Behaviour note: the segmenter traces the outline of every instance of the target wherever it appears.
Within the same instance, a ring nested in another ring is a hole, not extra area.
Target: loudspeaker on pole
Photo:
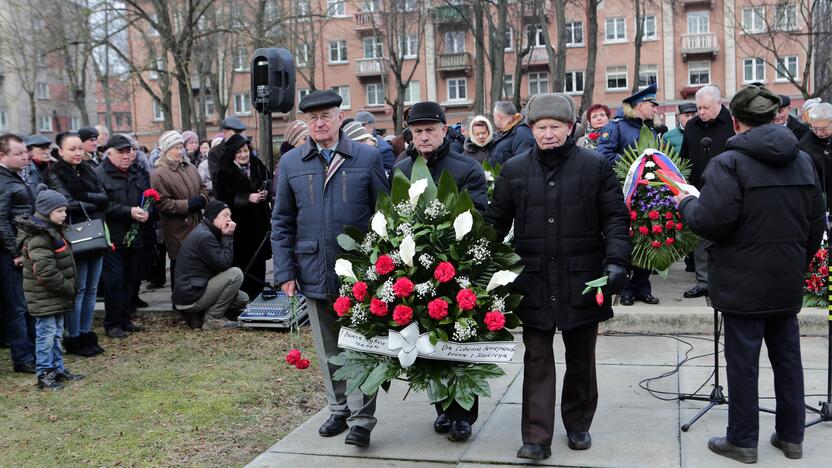
[[[291,54],[287,49],[279,48],[261,48],[255,50],[252,57],[251,94],[252,106],[259,113],[288,112],[294,107],[295,73],[295,65]]]

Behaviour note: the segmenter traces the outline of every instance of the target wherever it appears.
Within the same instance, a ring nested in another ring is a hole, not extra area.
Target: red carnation
[[[641,226],[637,229],[639,229],[640,234],[644,235],[648,235],[649,233],[649,229],[645,226]]]
[[[652,211],[649,211],[648,215],[651,220],[657,220],[660,216],[659,212],[655,210],[650,210]]]
[[[437,266],[434,272],[434,276],[436,280],[442,283],[447,282],[454,278],[456,274],[456,271],[453,265],[449,262],[440,262]]]
[[[311,362],[307,359],[299,359],[298,362],[294,364],[297,369],[305,369],[309,367],[310,363]]]
[[[485,314],[484,321],[485,324],[490,331],[496,331],[504,328],[505,324],[505,317],[501,312],[497,311],[490,311]]]
[[[681,222],[677,222],[675,228],[677,231],[681,231],[683,228],[683,224]]]
[[[406,325],[411,322],[413,314],[412,308],[408,306],[404,305],[397,305],[394,310],[393,315],[393,319],[398,325],[402,326]]]
[[[675,228],[675,224],[677,224],[673,221],[667,221],[666,225],[666,229],[671,230]]]
[[[632,221],[635,221],[637,218],[637,213],[635,211],[631,211],[630,213],[630,217]]]
[[[157,202],[160,200],[160,196],[157,190],[153,189],[154,188],[149,188],[143,192],[143,197],[146,198],[150,198]]]
[[[633,237],[634,236],[634,232],[631,228],[629,232],[629,237]]]
[[[301,354],[300,350],[296,349],[292,349],[286,356],[285,359],[288,364],[292,365],[296,365],[298,361],[302,360],[301,359]]]
[[[476,304],[476,294],[470,289],[461,289],[457,294],[456,299],[457,303],[461,310],[469,310],[473,309]]]
[[[663,229],[661,225],[656,225],[652,227],[652,231],[654,234],[658,234],[663,232]]]
[[[673,213],[671,212],[667,212],[665,213],[665,217],[668,221],[669,220],[673,219]]]
[[[401,298],[408,297],[413,291],[414,285],[412,281],[405,277],[397,279],[393,285],[393,291],[396,296]]]
[[[659,241],[655,241],[651,242],[652,247],[657,248],[658,248],[662,247],[662,243]]]
[[[587,135],[590,140],[597,140],[597,138],[601,135],[597,132],[591,132]]]
[[[350,298],[344,296],[340,296],[335,300],[334,305],[334,309],[339,317],[344,316],[349,310],[351,306]]]
[[[428,313],[430,317],[436,320],[441,320],[448,315],[448,310],[449,304],[444,300],[440,298],[436,298],[428,303]]]
[[[667,238],[665,242],[666,245],[671,245],[675,243],[675,239],[671,237],[669,238]]]
[[[378,274],[382,275],[386,275],[394,270],[394,263],[392,258],[387,255],[381,255],[377,260],[375,265],[375,269]]]
[[[367,296],[368,288],[367,283],[359,281],[354,284],[352,290],[353,297],[359,302],[363,302]]]
[[[387,303],[378,299],[374,297],[371,299],[370,308],[371,313],[376,316],[383,317],[388,314],[388,308]]]

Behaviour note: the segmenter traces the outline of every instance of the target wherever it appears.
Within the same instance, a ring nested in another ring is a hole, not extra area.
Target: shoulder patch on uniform
[[[599,139],[603,140],[607,140],[608,139],[610,134],[609,131],[604,131],[600,133]]]

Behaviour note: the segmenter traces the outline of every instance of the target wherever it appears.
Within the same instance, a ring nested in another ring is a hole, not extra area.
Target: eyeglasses
[[[815,133],[828,131],[832,130],[832,122],[829,122],[831,123],[823,127],[818,127],[812,126],[810,127],[811,131]]]
[[[310,114],[307,118],[308,123],[313,124],[319,120],[322,122],[327,123],[331,122],[335,117],[334,115],[327,113],[321,114]]]

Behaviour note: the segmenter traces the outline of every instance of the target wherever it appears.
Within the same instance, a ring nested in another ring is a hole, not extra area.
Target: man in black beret
[[[785,95],[779,95],[780,101],[780,107],[773,123],[779,125],[783,125],[790,129],[799,142],[809,131],[809,127],[805,124],[800,122],[797,118],[790,114],[791,104],[791,100],[789,96]]]
[[[758,379],[761,344],[765,341],[773,373],[776,403],[776,429],[769,442],[791,459],[801,458],[805,423],[804,386],[797,315],[802,306],[804,275],[821,242],[826,218],[821,187],[810,158],[798,149],[798,143],[788,128],[771,123],[781,105],[779,97],[765,88],[747,87],[736,94],[730,104],[736,136],[727,141],[726,151],[712,159],[702,175],[703,184],[698,198],[685,193],[675,197],[683,219],[695,233],[714,242],[708,251],[710,295],[712,306],[723,313],[725,334],[724,341],[729,397],[727,436],[712,438],[708,444],[710,450],[720,455],[746,463],[756,463],[759,431]]]
[[[220,161],[225,152],[225,143],[233,134],[241,134],[245,131],[247,127],[240,119],[234,116],[229,116],[221,121],[220,125],[223,135],[223,141],[210,149],[207,157],[209,169],[209,173],[212,180],[216,180],[217,172],[219,171]]]
[[[78,134],[82,142],[82,145],[85,153],[84,158],[85,160],[90,162],[94,166],[98,166],[101,161],[101,156],[98,151],[98,140],[99,132],[93,127],[84,127],[79,129]]]

